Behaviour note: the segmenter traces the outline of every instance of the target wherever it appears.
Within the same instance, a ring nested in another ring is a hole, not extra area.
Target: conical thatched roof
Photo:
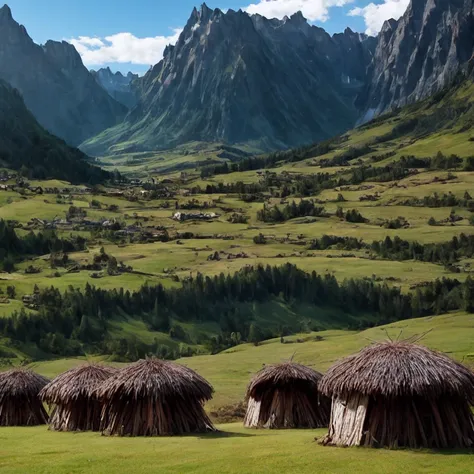
[[[184,398],[192,398],[202,401],[212,399],[213,388],[206,380],[191,369],[176,363],[154,359],[141,360],[118,371],[104,382],[96,391],[97,396],[102,399],[110,399],[119,394],[137,399],[144,397],[153,397],[159,399],[180,396]]]
[[[247,397],[252,396],[264,387],[271,385],[276,386],[291,384],[298,381],[302,381],[316,386],[321,378],[322,374],[310,368],[300,364],[291,362],[278,363],[280,364],[269,365],[261,369],[252,379],[247,389]]]
[[[38,374],[27,369],[20,368],[16,368],[0,373],[0,400],[7,396],[14,398],[17,397],[31,397],[29,398],[37,397],[40,391],[49,381],[48,379]]]
[[[357,354],[348,357],[338,362],[329,369],[320,382],[319,388],[322,393],[329,396],[340,395],[356,392],[369,396],[380,395],[389,397],[408,396],[420,396],[430,398],[438,397],[444,395],[455,395],[465,397],[469,400],[474,401],[474,373],[461,364],[440,353],[431,350],[425,347],[405,342],[382,342],[366,347]]]
[[[87,364],[69,370],[59,375],[40,392],[40,396],[43,401],[52,404],[65,404],[83,397],[90,397],[94,394],[94,390],[105,380],[118,371],[117,369],[97,364]]]

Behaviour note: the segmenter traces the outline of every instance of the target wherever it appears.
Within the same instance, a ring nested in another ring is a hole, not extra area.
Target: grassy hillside
[[[110,174],[86,162],[87,157],[77,149],[71,148],[62,140],[52,135],[40,126],[34,117],[27,109],[19,92],[2,80],[0,84],[0,128],[1,132],[0,141],[0,165],[18,171],[26,177],[41,179],[53,178],[70,181],[74,183],[98,183],[108,178]]]
[[[433,349],[441,351],[458,360],[474,367],[474,315],[461,312],[456,312],[439,316],[411,319],[358,332],[354,331],[330,330],[286,336],[283,343],[278,339],[267,340],[258,346],[251,344],[244,344],[215,355],[204,355],[181,359],[177,361],[196,370],[211,382],[215,389],[215,396],[207,406],[211,410],[243,400],[246,386],[251,376],[265,364],[281,362],[290,358],[323,372],[338,359],[355,352],[374,341],[386,340],[388,337],[404,339],[431,331],[419,342]],[[47,377],[53,377],[65,370],[81,363],[85,360],[76,358],[33,363],[32,368]]]

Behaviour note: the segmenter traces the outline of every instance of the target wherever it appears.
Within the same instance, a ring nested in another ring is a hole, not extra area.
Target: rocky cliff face
[[[398,21],[391,20],[386,22],[378,37],[378,43],[370,70],[370,78],[368,86],[360,101],[365,103],[365,120],[384,111],[416,101],[428,96],[448,84],[459,71],[467,66],[469,59],[474,55],[474,0],[412,0],[402,18]]]
[[[283,148],[326,138],[351,127],[358,115],[353,100],[366,80],[366,67],[375,49],[375,40],[346,30],[343,34],[332,37],[320,28],[310,26],[300,13],[280,21],[233,11],[211,10],[204,4],[199,11],[194,10],[176,45],[166,49],[163,60],[135,83],[140,98],[136,107],[131,110],[123,124],[101,135],[99,139],[85,144],[85,150],[92,153],[102,153],[115,143],[126,141],[134,149],[167,148],[192,140],[209,141],[223,141],[229,143],[254,142],[266,148]]]
[[[92,70],[90,71],[100,85],[116,100],[124,105],[129,109],[136,105],[138,99],[132,84],[139,76],[130,72],[125,76],[120,72],[113,73],[108,66],[107,68],[102,68],[96,71]]]
[[[98,133],[108,127],[112,126],[125,115],[127,109],[112,98],[99,86],[94,78],[83,65],[79,55],[73,46],[65,42],[48,41],[43,47],[34,43],[23,26],[18,24],[12,17],[9,7],[5,5],[0,11],[0,77],[20,91],[27,106],[43,127],[73,145],[77,145],[85,139]]]

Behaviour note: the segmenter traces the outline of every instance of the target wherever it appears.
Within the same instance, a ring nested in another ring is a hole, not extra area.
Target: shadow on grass
[[[257,435],[253,434],[243,433],[224,431],[217,431],[213,432],[204,433],[196,434],[193,435],[201,439],[213,439],[234,438],[240,438],[253,437]]]

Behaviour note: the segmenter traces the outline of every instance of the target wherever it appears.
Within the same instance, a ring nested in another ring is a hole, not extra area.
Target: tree
[[[8,298],[13,299],[15,299],[16,295],[16,288],[13,286],[7,286],[7,294]]]
[[[170,330],[171,320],[169,310],[166,306],[158,304],[158,299],[155,299],[155,301],[150,323],[151,329],[157,331],[167,332]]]
[[[107,273],[112,276],[117,274],[117,267],[118,267],[116,258],[112,256],[111,256],[108,261],[107,266]]]
[[[256,346],[258,346],[260,342],[264,340],[264,337],[262,332],[260,328],[254,323],[250,324],[248,340]]]
[[[464,284],[464,289],[462,297],[462,306],[465,311],[469,313],[474,313],[474,279],[469,275]]]
[[[3,262],[3,271],[8,272],[6,273],[11,273],[15,271],[15,266],[13,258],[9,255],[6,256]]]

